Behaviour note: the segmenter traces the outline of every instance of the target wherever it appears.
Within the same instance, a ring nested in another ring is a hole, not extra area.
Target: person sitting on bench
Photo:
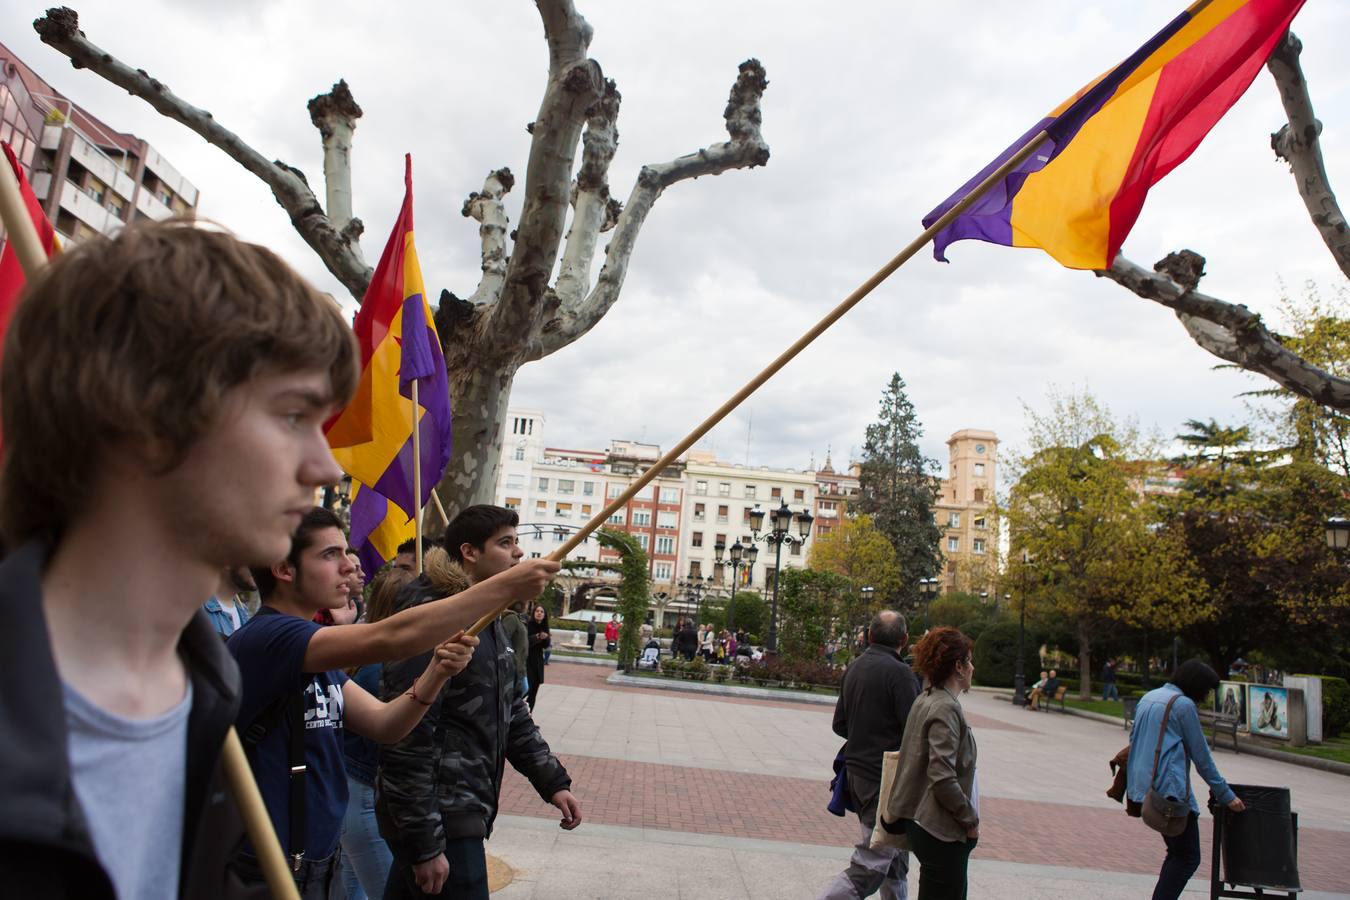
[[[1040,673],[1040,678],[1031,687],[1026,699],[1025,708],[1034,710],[1039,702],[1039,698],[1044,695],[1044,689],[1048,679],[1047,672],[1043,669]]]

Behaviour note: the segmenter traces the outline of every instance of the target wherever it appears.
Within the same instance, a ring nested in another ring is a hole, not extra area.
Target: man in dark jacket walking
[[[846,739],[844,751],[848,789],[860,822],[861,834],[848,866],[822,891],[821,900],[855,900],[879,892],[883,900],[905,900],[907,894],[908,853],[894,848],[869,848],[878,804],[884,752],[900,749],[905,723],[920,686],[913,672],[900,658],[908,640],[905,617],[894,611],[881,611],[874,617],[869,630],[868,648],[847,668],[833,718],[833,731]]]
[[[479,633],[480,642],[468,667],[441,688],[422,722],[401,742],[381,748],[376,805],[380,829],[395,858],[385,895],[386,900],[427,897],[488,899],[485,845],[496,816],[506,761],[526,777],[542,799],[560,808],[564,830],[581,824],[581,804],[570,792],[571,779],[534,724],[525,699],[517,687],[514,663],[499,619]],[[481,505],[467,508],[448,525],[443,542],[450,561],[440,558],[400,594],[400,608],[453,594],[515,565],[523,555],[517,542],[517,514],[505,508]],[[426,661],[416,658],[384,666],[383,695],[389,697],[405,692]]]

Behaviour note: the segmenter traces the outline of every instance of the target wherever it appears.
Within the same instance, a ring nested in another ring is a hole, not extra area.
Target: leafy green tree
[[[819,659],[823,647],[834,627],[839,601],[854,590],[848,579],[835,573],[808,568],[798,569],[786,569],[780,574],[779,597],[780,616],[779,633],[779,651],[783,658],[809,660]]]
[[[989,618],[989,609],[978,596],[965,592],[954,592],[940,597],[932,602],[928,610],[929,621],[932,627],[949,626],[963,630],[971,623]],[[913,625],[910,630],[915,630]]]
[[[732,599],[716,598],[705,601],[703,607],[703,621],[719,630],[726,628],[730,620],[730,607],[734,605],[734,617],[736,628],[761,638],[766,632],[770,606],[759,593],[752,591],[739,591]]]
[[[856,511],[872,516],[875,527],[889,539],[895,550],[900,579],[896,596],[903,608],[914,609],[918,604],[920,580],[937,576],[942,562],[939,544],[942,534],[933,516],[938,492],[935,461],[923,456],[918,444],[923,432],[914,408],[906,394],[904,380],[895,372],[883,393],[877,421],[867,427],[860,474],[860,495]]]
[[[1266,423],[1269,438],[1296,459],[1318,464],[1350,479],[1350,415],[1283,388],[1269,388],[1250,392],[1253,396],[1272,401],[1257,408],[1258,416]],[[1315,284],[1308,283],[1301,298],[1284,293],[1280,303],[1282,323],[1281,345],[1307,361],[1333,375],[1343,378],[1350,377],[1350,293],[1344,285],[1336,285],[1330,297],[1325,297]]]
[[[625,667],[637,659],[640,641],[640,630],[650,603],[650,584],[648,558],[635,537],[627,533],[603,527],[594,533],[600,545],[620,553],[619,569],[621,578],[617,608],[622,618],[617,653],[620,666]]]
[[[1034,601],[1038,610],[1062,617],[1072,627],[1082,678],[1079,695],[1085,699],[1091,695],[1092,645],[1133,621],[1162,619],[1165,609],[1172,625],[1199,613],[1200,605],[1190,601],[1200,589],[1177,547],[1157,544],[1151,504],[1141,503],[1142,488],[1158,459],[1131,422],[1118,422],[1104,405],[1086,393],[1051,394],[1050,410],[1043,414],[1028,409],[1029,451],[1013,460],[1012,468],[1017,478],[1006,512],[1014,559],[1029,551],[1039,576]]]
[[[896,552],[888,537],[876,528],[873,517],[863,514],[844,521],[832,531],[814,541],[808,557],[808,567],[833,572],[849,579],[859,588],[869,586],[874,589],[875,597],[883,599],[894,595],[899,586],[900,576]]]

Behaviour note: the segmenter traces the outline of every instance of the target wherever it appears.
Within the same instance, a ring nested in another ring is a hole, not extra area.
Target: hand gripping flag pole
[[[559,562],[648,484],[801,352],[932,240],[938,233],[1036,151],[1049,135],[1043,130],[1028,139],[1021,148],[925,230],[884,266],[854,291],[651,466],[627,489],[597,514],[548,558]],[[497,611],[480,619],[467,631],[475,636],[519,598],[514,598]]]
[[[222,765],[231,791],[243,817],[247,831],[273,897],[279,900],[299,900],[299,895],[235,729],[231,727],[227,733],[222,749]],[[0,215],[8,238],[12,243],[27,278],[32,279],[48,261],[21,196],[18,182],[9,163],[0,161]]]

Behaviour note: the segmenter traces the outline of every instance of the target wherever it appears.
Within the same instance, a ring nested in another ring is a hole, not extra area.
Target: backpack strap
[[[289,807],[288,849],[294,871],[298,871],[304,859],[307,827],[307,812],[305,726],[305,688],[288,692],[278,698],[262,710],[242,733],[241,742],[250,760],[256,765],[256,753],[258,745],[285,716],[291,722],[287,738],[288,758]]]

